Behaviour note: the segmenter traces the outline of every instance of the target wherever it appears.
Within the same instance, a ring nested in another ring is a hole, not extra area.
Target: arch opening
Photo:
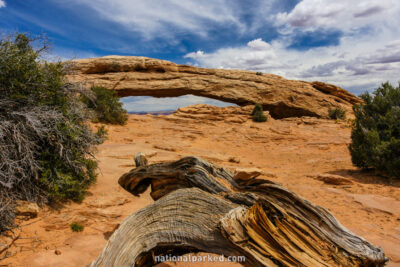
[[[131,114],[170,114],[179,108],[197,104],[207,104],[220,107],[235,106],[239,106],[235,104],[206,97],[198,96],[189,94],[175,97],[163,97],[141,96],[130,96],[121,98],[121,102],[123,103],[123,107]]]

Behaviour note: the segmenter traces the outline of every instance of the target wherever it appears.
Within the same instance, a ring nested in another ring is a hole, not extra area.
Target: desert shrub
[[[263,108],[261,104],[257,103],[256,103],[251,114],[253,117],[256,113],[263,112]]]
[[[84,230],[84,226],[76,222],[73,222],[70,226],[72,231],[75,232],[82,232]]]
[[[260,105],[262,104],[255,104],[255,106],[253,110],[251,116],[252,114],[253,121],[258,122],[265,122],[267,121],[267,117],[264,115],[262,106]]]
[[[400,178],[400,85],[396,88],[388,83],[384,83],[377,89],[372,94],[366,93],[360,96],[364,100],[364,104],[359,104],[354,107],[355,117],[351,136],[352,142],[349,147],[353,163],[357,166],[364,169],[373,168],[394,177]]]
[[[264,74],[261,72],[255,72],[257,73],[255,74],[260,76]]]
[[[80,201],[83,197],[88,187],[96,178],[96,171],[97,164],[93,156],[95,145],[100,144],[104,139],[104,129],[94,133],[87,124],[90,114],[80,99],[81,94],[90,95],[91,92],[76,85],[69,84],[64,81],[65,66],[60,63],[48,63],[40,60],[40,55],[45,47],[37,43],[38,50],[33,48],[32,39],[21,33],[14,37],[7,37],[0,40],[0,217],[0,232],[9,229],[13,222],[15,204],[17,200],[28,200],[40,204],[50,201],[61,201],[69,199]]]
[[[346,116],[346,111],[343,109],[339,107],[336,108],[328,110],[329,117],[332,119],[337,120],[345,120]]]
[[[95,112],[94,122],[100,122],[114,124],[118,124],[122,125],[126,124],[128,118],[126,109],[125,111],[122,106],[120,99],[114,90],[110,90],[103,87],[96,86],[91,88],[94,93],[95,97],[92,99],[86,96],[83,97],[83,101],[87,104],[87,106]]]

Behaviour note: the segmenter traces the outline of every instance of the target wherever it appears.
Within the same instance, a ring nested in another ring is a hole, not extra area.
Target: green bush
[[[46,62],[38,62],[39,53],[32,48],[31,44],[32,40],[23,34],[19,34],[13,39],[10,37],[0,40],[0,53],[1,57],[0,66],[0,90],[2,98],[7,98],[30,105],[43,105],[54,106],[63,111],[68,108],[67,105],[66,94],[60,94],[58,93],[64,85],[63,76],[61,75],[63,67],[61,63],[50,64]]]
[[[255,104],[255,106],[253,110],[251,116],[252,114],[253,121],[258,122],[265,122],[267,121],[267,117],[264,114],[263,109],[261,105],[262,104]]]
[[[364,169],[373,168],[394,177],[400,178],[400,87],[395,88],[388,83],[384,83],[377,89],[372,94],[366,93],[360,96],[364,100],[363,104],[354,106],[355,118],[351,136],[352,142],[349,148],[353,163],[357,166]]]
[[[72,231],[75,232],[82,232],[84,230],[84,226],[76,222],[73,222],[70,226]]]
[[[90,118],[90,113],[80,98],[81,94],[90,95],[90,91],[64,81],[64,73],[69,70],[61,63],[48,63],[40,59],[40,54],[46,48],[39,39],[33,40],[25,35],[20,34],[0,39],[0,190],[0,232],[8,229],[13,224],[14,214],[14,207],[17,200],[24,200],[33,201],[41,204],[50,201],[61,201],[69,199],[81,201],[89,185],[95,181],[97,164],[93,156],[96,145],[104,141],[104,129],[100,129],[96,134],[92,131],[87,123]]]
[[[264,74],[261,72],[255,72],[257,73],[255,74],[260,76]]]
[[[94,100],[89,97],[83,97],[83,100],[87,105],[90,109],[94,110],[95,114],[95,119],[94,117],[93,122],[98,122],[123,125],[126,124],[128,118],[126,110],[122,108],[122,104],[120,101],[120,99],[114,90],[110,90],[103,87],[96,86],[91,88],[95,95]]]
[[[330,109],[328,111],[329,116],[331,119],[340,120],[345,120],[346,118],[346,111],[343,109],[339,107],[338,108]]]

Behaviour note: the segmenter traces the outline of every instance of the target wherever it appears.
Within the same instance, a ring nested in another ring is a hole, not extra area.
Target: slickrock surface
[[[320,82],[308,82],[293,80],[288,80],[276,75],[268,74],[258,75],[254,72],[237,70],[207,69],[184,65],[180,65],[167,61],[142,57],[114,56],[101,57],[71,61],[73,73],[69,76],[69,80],[83,82],[89,85],[98,85],[117,90],[120,96],[137,96],[172,97],[190,94],[207,97],[237,104],[243,106],[256,103],[260,103],[275,118],[310,116],[315,117],[327,117],[329,108],[341,107],[346,110],[348,114],[352,114],[352,105],[361,100],[340,87]]]
[[[24,222],[20,233],[20,237],[8,251],[15,255],[0,261],[0,265],[21,266],[85,266],[98,256],[112,232],[127,216],[153,202],[148,193],[136,198],[117,185],[119,177],[134,167],[134,155],[138,152],[143,152],[151,163],[170,161],[179,159],[185,156],[195,155],[238,172],[244,169],[260,172],[259,178],[267,179],[279,183],[317,205],[327,208],[345,227],[374,244],[382,247],[391,261],[387,266],[400,266],[400,182],[387,180],[370,172],[362,172],[352,165],[347,145],[351,142],[349,123],[308,117],[277,120],[271,118],[265,123],[256,123],[248,119],[242,124],[225,120],[201,119],[181,116],[182,110],[197,110],[197,115],[209,112],[209,107],[189,106],[169,116],[137,115],[130,115],[126,126],[107,126],[110,139],[100,146],[97,155],[101,172],[96,183],[90,190],[90,195],[80,204],[68,204],[59,211],[46,209],[41,211],[38,217]],[[70,224],[75,221],[82,223],[85,227],[84,232],[76,233],[71,231]],[[214,264],[206,263],[189,265],[185,263],[177,266],[234,266],[226,263]],[[235,117],[234,112],[240,116],[242,108],[227,108],[224,113]],[[176,266],[172,262],[158,265],[163,267]],[[239,163],[229,161],[233,158],[239,159]],[[332,184],[332,180],[341,182]],[[57,256],[56,250],[62,253]]]

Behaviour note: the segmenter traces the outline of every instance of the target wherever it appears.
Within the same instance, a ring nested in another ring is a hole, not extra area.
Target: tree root
[[[140,195],[151,185],[151,195],[155,202],[127,218],[110,238],[101,254],[90,266],[154,266],[158,255],[181,255],[193,252],[204,252],[230,256],[246,256],[245,266],[383,266],[387,260],[382,249],[374,246],[362,238],[355,235],[341,225],[328,210],[313,204],[281,186],[270,181],[254,178],[246,181],[236,180],[233,172],[196,157],[187,157],[174,162],[147,165],[142,163],[119,179],[119,184],[125,189],[135,195]]]

